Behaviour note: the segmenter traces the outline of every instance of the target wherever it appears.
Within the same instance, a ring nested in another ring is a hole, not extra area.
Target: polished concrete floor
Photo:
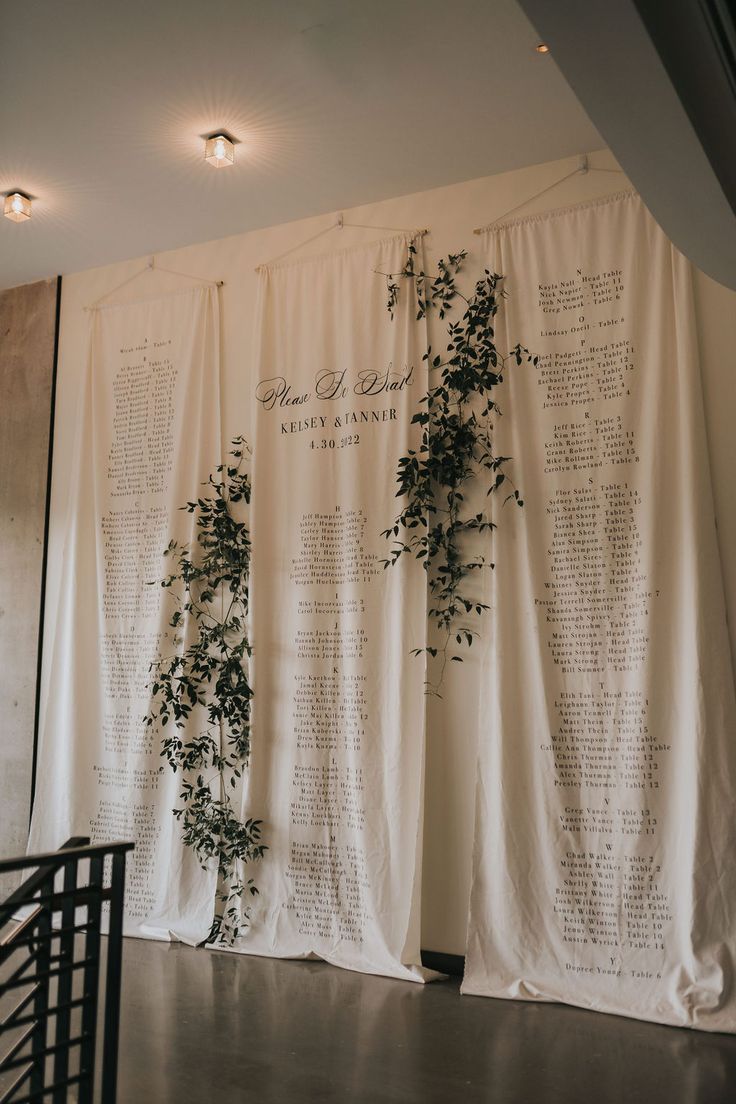
[[[456,1104],[736,1104],[736,1038],[662,1027],[560,1006],[458,996],[458,979],[422,986],[343,971],[318,963],[253,958],[129,939],[125,941],[118,1104],[256,1104]]]

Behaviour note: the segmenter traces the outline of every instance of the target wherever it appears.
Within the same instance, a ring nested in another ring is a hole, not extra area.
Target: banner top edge
[[[633,198],[640,199],[639,192],[632,188],[623,190],[601,197],[548,210],[519,217],[496,225],[492,224],[480,230],[480,236],[486,236],[499,233],[519,226],[563,216],[588,209],[607,205]]]
[[[82,308],[90,314],[101,311],[151,303],[181,295],[204,291],[217,291],[219,285],[211,282],[207,282],[190,287],[178,289],[158,294],[144,296],[134,299],[122,300],[118,302],[103,303]]]
[[[264,263],[258,266],[257,271],[260,275],[270,272],[301,266],[321,261],[333,259],[355,252],[402,241],[408,244],[424,236],[421,232],[407,231],[393,234],[366,242],[361,242],[335,250],[310,255],[305,257]]]

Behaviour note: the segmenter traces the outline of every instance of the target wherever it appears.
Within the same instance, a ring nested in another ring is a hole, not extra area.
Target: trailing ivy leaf
[[[244,437],[234,438],[230,463],[216,467],[221,479],[210,476],[204,485],[210,492],[181,508],[195,519],[196,541],[192,547],[171,540],[164,554],[174,558],[176,570],[162,581],[176,606],[168,625],[173,631],[166,639],[168,653],[151,666],[151,706],[144,723],[161,731],[161,756],[181,778],[180,805],[172,811],[181,828],[183,842],[193,850],[201,864],[218,872],[217,907],[209,941],[232,942],[248,924],[250,915],[242,900],[246,886],[256,893],[252,878],[244,881],[245,864],[260,860],[267,848],[261,841],[261,820],[240,821],[232,801],[250,752],[250,715],[252,690],[248,682],[246,660],[253,652],[246,634],[249,598],[250,532],[235,506],[250,501],[250,478],[241,468],[248,450]],[[171,716],[175,721],[173,732],[162,733]]]
[[[412,654],[439,658],[439,676],[426,684],[428,693],[438,694],[448,658],[460,663],[463,657],[448,653],[451,645],[470,648],[476,633],[464,623],[468,617],[481,618],[490,608],[478,599],[471,582],[479,571],[495,568],[475,547],[497,528],[495,520],[465,510],[471,488],[488,496],[503,485],[513,485],[508,468],[511,458],[494,453],[494,421],[502,413],[492,393],[503,384],[506,367],[538,362],[518,343],[504,356],[495,345],[494,321],[505,295],[502,276],[487,269],[466,297],[455,280],[468,254],[464,250],[439,260],[435,275],[414,272],[414,250],[400,273],[384,273],[391,300],[390,314],[393,319],[403,283],[413,283],[418,317],[435,308],[440,319],[459,305],[459,315],[448,321],[446,355],[432,355],[429,348],[424,357],[430,364],[430,383],[411,422],[422,428],[421,446],[398,460],[396,497],[403,500],[400,512],[382,535],[390,541],[403,529],[415,531],[409,544],[399,544],[383,562],[385,568],[396,564],[407,550],[422,563],[428,577],[430,600],[427,616],[444,638],[441,647],[412,648]],[[505,500],[524,506],[519,491],[514,487]]]

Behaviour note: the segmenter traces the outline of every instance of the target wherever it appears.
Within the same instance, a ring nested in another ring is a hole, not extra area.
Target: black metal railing
[[[63,1104],[70,1100],[92,1104],[98,1085],[102,1104],[115,1104],[122,948],[122,917],[126,854],[135,846],[128,842],[90,846],[87,837],[70,838],[60,851],[0,862],[0,874],[24,870],[34,871],[0,906],[0,1104]],[[102,929],[106,918],[107,936],[103,946]],[[104,1010],[99,1001],[104,993]],[[102,1068],[95,1077],[98,1061]]]

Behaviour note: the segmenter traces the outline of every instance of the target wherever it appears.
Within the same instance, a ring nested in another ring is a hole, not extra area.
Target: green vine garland
[[[163,555],[173,558],[177,568],[159,583],[170,590],[176,606],[166,636],[172,652],[152,663],[151,706],[145,723],[160,730],[162,755],[181,779],[180,806],[172,811],[181,824],[183,843],[192,849],[204,868],[216,860],[218,873],[217,906],[208,942],[232,943],[250,917],[242,901],[247,890],[252,896],[258,892],[252,878],[245,879],[244,864],[261,859],[266,848],[261,841],[261,820],[239,821],[231,796],[249,763],[252,690],[248,682],[247,663],[252,653],[247,633],[251,544],[248,526],[236,515],[251,498],[250,476],[242,470],[247,444],[242,437],[234,438],[229,464],[219,465],[205,485],[210,492],[180,508],[196,517],[196,548],[172,540]]]
[[[459,299],[465,304],[461,319],[448,324],[449,341],[444,355],[432,355],[431,347],[422,359],[429,361],[430,385],[412,421],[423,426],[421,444],[399,460],[397,469],[398,497],[405,501],[393,524],[381,534],[394,545],[382,566],[393,566],[407,553],[422,561],[427,572],[431,598],[427,616],[439,634],[440,643],[412,650],[439,660],[437,678],[426,682],[426,692],[439,696],[448,660],[463,662],[463,656],[453,653],[456,646],[469,648],[479,633],[468,622],[468,616],[481,617],[490,608],[475,596],[472,580],[482,571],[496,566],[474,550],[484,543],[478,540],[498,527],[483,509],[478,512],[468,503],[480,487],[487,497],[509,487],[504,499],[523,507],[523,501],[508,473],[509,457],[494,454],[493,418],[502,415],[493,393],[503,383],[506,364],[538,363],[519,343],[504,357],[495,345],[494,320],[503,297],[502,276],[487,269],[468,298],[460,292],[456,280],[467,254],[466,250],[439,260],[435,276],[415,271],[416,247],[410,243],[407,263],[400,273],[385,273],[388,292],[387,309],[393,319],[400,292],[400,281],[414,282],[418,321],[435,308],[442,320]]]

